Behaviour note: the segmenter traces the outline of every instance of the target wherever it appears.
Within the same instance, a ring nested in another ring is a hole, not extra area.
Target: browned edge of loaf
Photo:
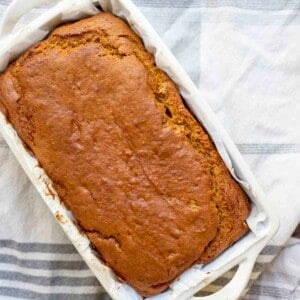
[[[250,207],[248,199],[246,195],[232,177],[217,151],[212,141],[209,136],[193,115],[187,108],[180,97],[176,86],[165,73],[156,67],[153,56],[146,51],[140,38],[128,27],[128,34],[121,36],[126,39],[133,49],[133,54],[142,63],[149,74],[149,79],[148,84],[151,88],[156,98],[156,104],[165,118],[167,123],[177,132],[184,135],[187,141],[195,150],[205,156],[210,167],[210,172],[212,180],[212,201],[214,206],[218,209],[219,225],[217,233],[215,237],[209,244],[200,256],[198,260],[199,263],[208,263],[216,257],[233,243],[243,236],[248,230],[245,220],[248,216],[250,211]],[[100,13],[99,15],[73,23],[61,26],[52,32],[47,40],[39,43],[9,67],[7,73],[21,65],[24,60],[32,58],[36,54],[47,49],[47,47],[60,47],[64,42],[66,48],[71,47],[91,41],[100,37],[99,41],[108,52],[114,55],[122,57],[124,54],[115,44],[117,42],[106,35],[105,30],[101,29],[101,21],[122,24],[127,27],[124,22],[109,13]],[[170,282],[166,282],[155,289],[147,291],[139,290],[139,286],[134,286],[141,294],[147,296],[155,294],[162,291],[167,288]],[[5,106],[1,101],[1,88],[0,90],[0,110],[6,115],[9,121],[9,113]],[[77,33],[69,34],[68,32],[71,27]],[[96,21],[98,28],[94,28],[94,21]]]

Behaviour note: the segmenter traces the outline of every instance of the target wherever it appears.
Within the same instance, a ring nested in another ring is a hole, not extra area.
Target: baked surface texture
[[[58,27],[49,37],[32,48],[10,65],[0,78],[0,108],[51,179],[62,201],[72,212],[82,230],[86,234],[104,262],[111,267],[120,278],[127,282],[143,295],[152,295],[163,291],[181,273],[195,263],[209,262],[248,231],[245,221],[249,213],[249,202],[245,194],[229,173],[206,132],[184,105],[175,85],[166,74],[156,67],[152,56],[145,49],[141,41],[125,22],[109,13],[100,13],[96,16]]]

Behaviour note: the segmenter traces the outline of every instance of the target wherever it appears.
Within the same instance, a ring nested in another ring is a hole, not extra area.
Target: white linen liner
[[[61,0],[53,7],[49,7],[48,11],[18,31],[13,31],[14,26],[22,16],[35,7],[53,2],[49,0],[36,0],[32,1],[14,0],[8,8],[0,26],[0,71],[4,71],[9,62],[33,45],[44,38],[54,27],[63,22],[80,19],[100,12],[93,4],[99,4],[102,10],[111,12],[127,21],[130,26],[142,39],[147,50],[154,55],[157,66],[168,74],[177,85],[185,102],[194,114],[207,130],[214,142],[227,167],[249,196],[252,202],[251,213],[247,221],[250,228],[250,232],[209,264],[193,266],[172,283],[167,291],[158,295],[148,298],[153,300],[178,299],[184,299],[192,297],[196,292],[234,266],[239,264],[239,268],[233,279],[220,291],[212,295],[204,297],[196,297],[203,299],[235,299],[240,295],[248,282],[255,259],[261,250],[275,233],[279,225],[277,217],[272,207],[267,206],[264,200],[264,195],[234,144],[200,94],[198,90],[174,57],[158,36],[151,26],[130,0],[99,0],[99,2],[90,0]],[[72,219],[72,215],[60,202],[58,196],[52,187],[51,181],[39,165],[37,161],[24,147],[22,142],[11,125],[7,123],[4,116],[0,113],[0,131],[18,160],[67,235],[106,290],[115,299],[138,299],[142,298],[136,291],[126,284],[119,281],[110,269],[100,261],[90,247],[88,239],[79,232]]]

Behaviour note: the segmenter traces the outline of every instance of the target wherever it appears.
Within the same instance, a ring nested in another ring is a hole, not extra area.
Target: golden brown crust
[[[141,41],[122,20],[108,13],[101,13],[96,16],[57,28],[48,38],[35,46],[10,66],[0,79],[0,107],[53,181],[60,198],[71,211],[105,262],[122,278],[144,295],[151,295],[166,289],[171,281],[195,262],[207,262],[215,257],[246,232],[245,220],[249,213],[249,203],[244,193],[231,177],[207,134],[184,105],[174,84],[165,73],[155,67],[153,57],[145,50]]]

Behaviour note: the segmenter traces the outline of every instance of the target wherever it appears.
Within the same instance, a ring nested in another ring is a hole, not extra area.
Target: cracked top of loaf
[[[181,273],[195,263],[207,263],[247,232],[246,219],[249,213],[249,203],[245,194],[229,173],[206,132],[185,106],[175,85],[165,73],[156,67],[153,57],[145,49],[141,40],[124,21],[109,13],[102,12],[97,15],[71,24],[62,25],[53,31],[47,39],[39,43],[16,60],[0,77],[0,108],[51,179],[62,201],[73,214],[82,230],[86,234],[104,262],[112,268],[118,276],[128,283],[144,296],[161,292]]]

